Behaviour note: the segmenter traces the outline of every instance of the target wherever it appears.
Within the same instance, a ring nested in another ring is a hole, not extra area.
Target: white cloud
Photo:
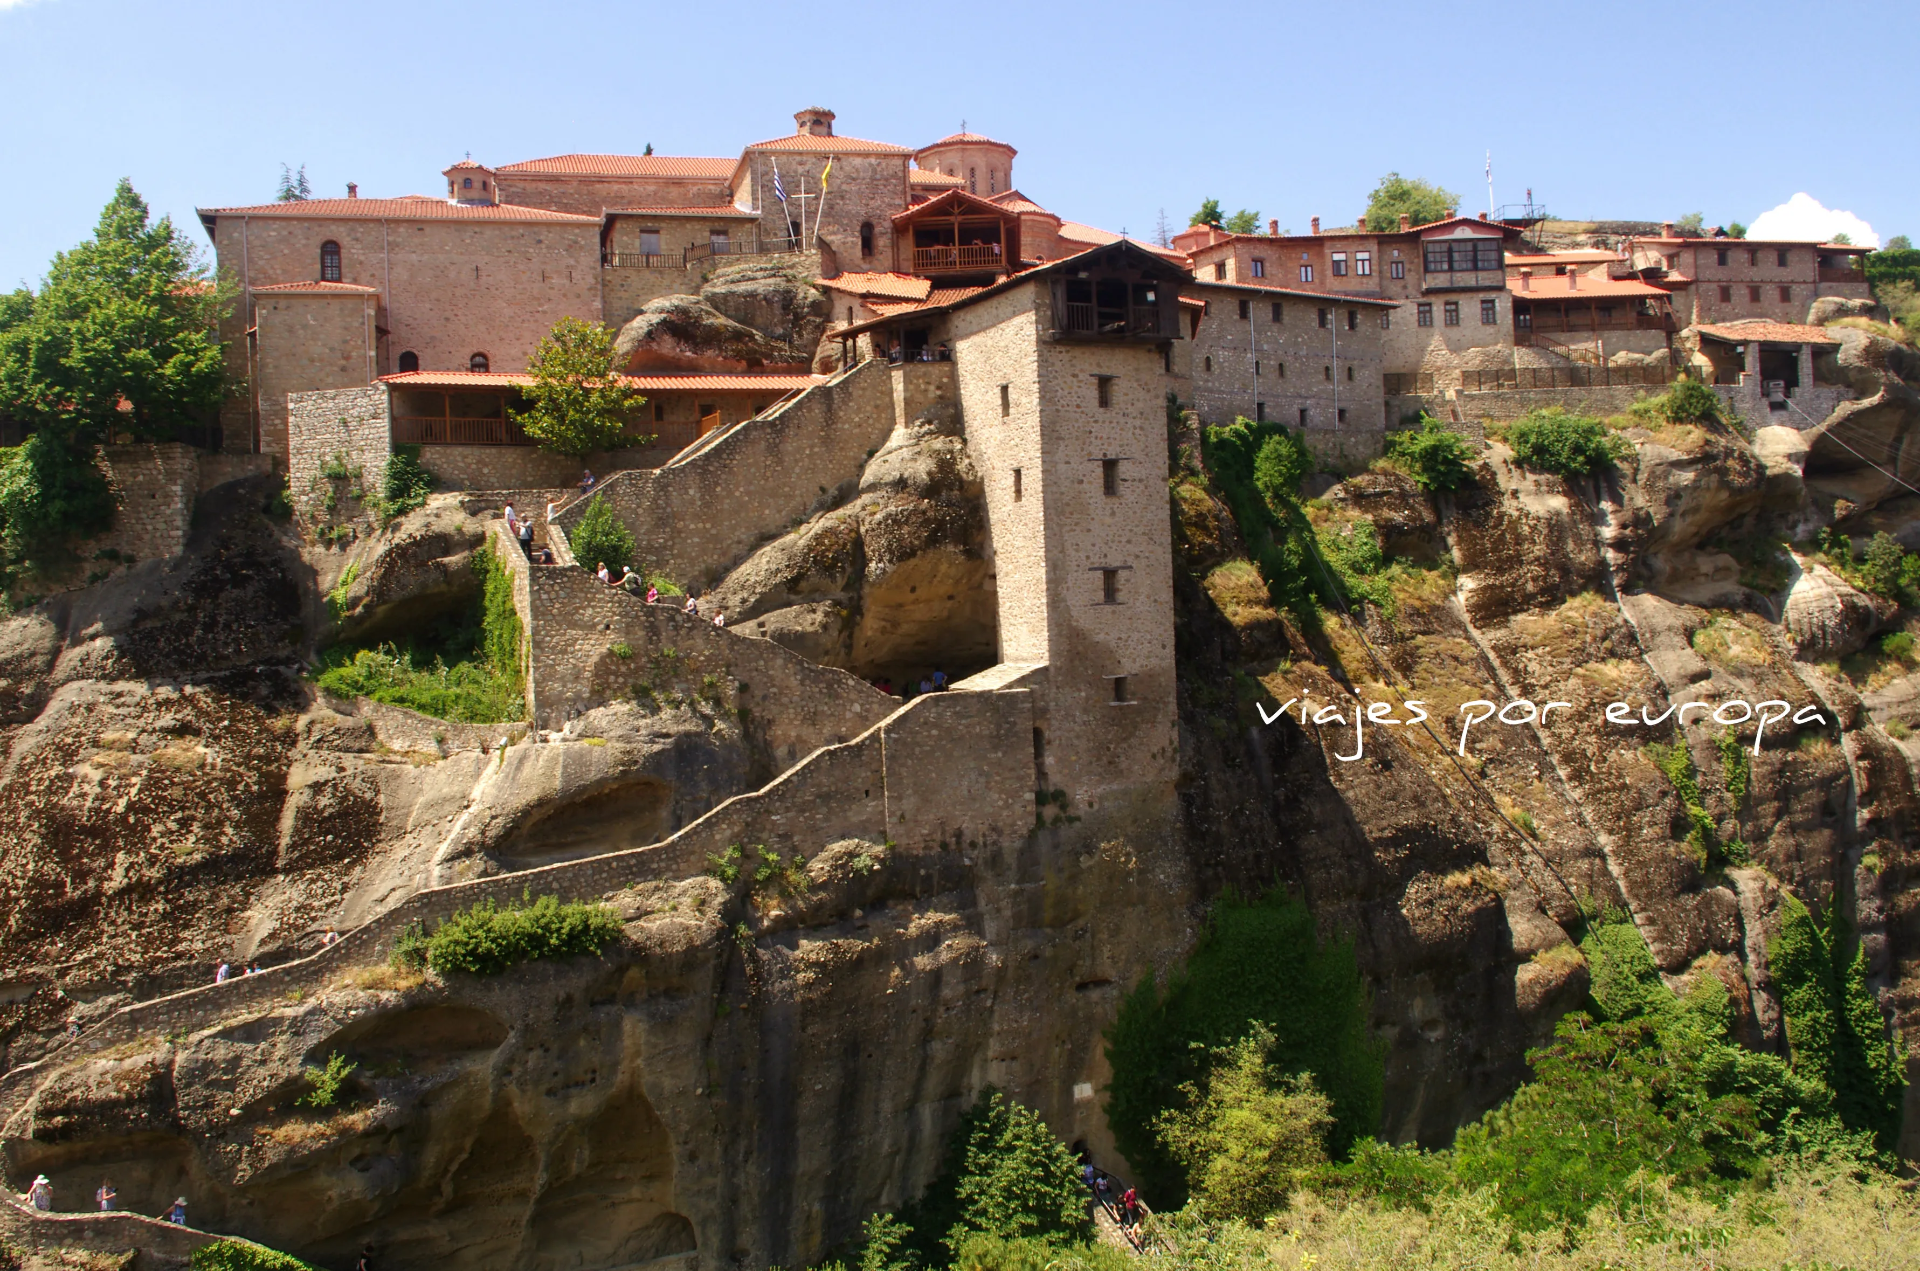
[[[0,10],[4,10],[19,7],[23,7],[36,1],[34,0],[0,0]]]
[[[1832,241],[1837,234],[1845,233],[1854,245],[1878,248],[1881,240],[1868,222],[1847,211],[1827,208],[1806,192],[1795,193],[1787,202],[1761,213],[1748,228],[1748,236],[1755,240]]]

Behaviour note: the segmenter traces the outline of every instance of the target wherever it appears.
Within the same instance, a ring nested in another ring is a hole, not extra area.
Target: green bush
[[[1708,386],[1699,380],[1688,378],[1675,381],[1667,393],[1658,398],[1662,414],[1669,422],[1687,424],[1702,424],[1719,421],[1721,404],[1719,396]]]
[[[1213,488],[1227,506],[1276,607],[1288,611],[1310,629],[1318,625],[1317,598],[1333,601],[1319,575],[1314,539],[1299,496],[1299,483],[1314,467],[1303,441],[1275,423],[1249,421],[1243,417],[1228,426],[1206,428],[1202,445]]]
[[[593,572],[602,561],[616,574],[624,567],[633,563],[635,546],[633,535],[615,515],[612,509],[600,495],[594,495],[568,537],[576,561],[585,569]]]
[[[1904,661],[1916,661],[1916,642],[1914,636],[1904,630],[1885,634],[1880,641],[1880,649],[1883,654]]]
[[[312,1265],[284,1253],[247,1241],[229,1238],[216,1241],[193,1251],[189,1260],[193,1271],[319,1271]]]
[[[18,446],[0,452],[0,584],[10,587],[20,574],[60,564],[71,541],[103,532],[112,525],[116,500],[89,447],[63,441],[50,433],[35,433]]]
[[[1470,476],[1473,456],[1466,439],[1432,415],[1422,413],[1418,427],[1390,433],[1386,441],[1386,455],[1393,462],[1404,469],[1424,491],[1451,491],[1463,484]]]
[[[561,903],[556,896],[546,895],[529,903],[526,898],[503,909],[490,898],[452,916],[429,935],[425,944],[424,964],[439,975],[458,971],[480,975],[498,974],[526,961],[600,954],[603,948],[621,938],[622,924],[618,914],[607,906],[577,902]]]
[[[1164,1142],[1159,1129],[1164,1114],[1192,1105],[1185,1087],[1203,1087],[1219,1049],[1235,1045],[1263,1024],[1274,1038],[1265,1055],[1277,1075],[1311,1073],[1330,1102],[1329,1153],[1340,1158],[1357,1139],[1377,1131],[1383,1088],[1383,1047],[1368,1028],[1369,1000],[1350,942],[1321,943],[1306,905],[1278,888],[1251,902],[1228,890],[1217,901],[1185,965],[1170,976],[1163,993],[1149,976],[1124,1000],[1106,1040],[1111,1073],[1106,1109],[1118,1148],[1137,1171],[1139,1184],[1161,1210],[1177,1206],[1188,1193],[1189,1175]]]
[[[422,506],[434,486],[434,478],[420,461],[421,446],[416,445],[396,446],[383,468],[381,483],[381,499],[377,509],[383,520],[392,520]]]
[[[1596,418],[1573,415],[1557,407],[1532,411],[1509,428],[1506,439],[1518,463],[1529,469],[1570,477],[1584,476],[1610,466],[1616,459],[1617,449],[1602,423]]]
[[[317,1109],[331,1108],[337,1100],[342,1086],[358,1065],[346,1061],[340,1052],[334,1051],[322,1068],[307,1069],[303,1074],[309,1085],[309,1092],[295,1101],[301,1106]]]

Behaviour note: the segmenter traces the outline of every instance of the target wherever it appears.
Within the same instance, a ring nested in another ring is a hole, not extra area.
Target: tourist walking
[[[650,605],[655,604],[659,595],[658,587],[650,585],[646,593],[645,602]]]
[[[590,470],[583,470],[583,476],[577,487],[583,495],[591,491],[596,484],[596,479]]]
[[[1121,1196],[1121,1221],[1123,1226],[1131,1227],[1137,1224],[1138,1214],[1138,1198],[1137,1189],[1130,1187]]]
[[[231,973],[229,964],[224,961],[217,965],[215,980],[216,984],[224,983],[229,977]]]
[[[96,1191],[95,1198],[99,1212],[113,1212],[116,1206],[117,1192],[109,1180],[103,1180],[101,1185]]]
[[[515,509],[510,502],[504,505],[503,512],[503,519],[510,534],[517,538],[519,533],[520,522]]]
[[[187,1199],[183,1196],[177,1198],[173,1205],[167,1212],[164,1220],[175,1225],[186,1226],[186,1211]]]
[[[531,521],[521,520],[518,524],[516,535],[521,548],[526,558],[531,562],[533,554],[533,539],[534,531]]]
[[[26,1202],[36,1210],[44,1212],[51,1210],[51,1181],[46,1175],[40,1174],[35,1179],[25,1195]]]
[[[612,581],[609,569],[603,560],[598,565],[595,575],[600,582],[607,585],[612,585]]]

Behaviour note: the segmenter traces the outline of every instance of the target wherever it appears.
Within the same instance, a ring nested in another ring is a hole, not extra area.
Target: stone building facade
[[[1630,267],[1639,277],[1671,291],[1683,327],[1750,319],[1795,324],[1804,323],[1814,300],[1826,296],[1871,299],[1861,262],[1868,249],[1845,244],[1675,236],[1672,225],[1665,225],[1661,236],[1629,239],[1623,247]]]

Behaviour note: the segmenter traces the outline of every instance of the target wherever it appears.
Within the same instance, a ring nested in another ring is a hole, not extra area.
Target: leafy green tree
[[[1270,507],[1280,510],[1297,492],[1301,483],[1313,470],[1313,457],[1298,437],[1281,429],[1268,437],[1260,445],[1253,462],[1253,483]]]
[[[634,536],[618,518],[602,496],[595,494],[567,539],[577,562],[591,572],[603,561],[615,573],[633,562],[635,546]]]
[[[296,170],[283,163],[275,201],[282,202],[303,201],[311,198],[311,187],[303,164]]]
[[[1415,226],[1440,220],[1459,206],[1459,197],[1456,193],[1420,179],[1403,177],[1396,172],[1389,172],[1370,194],[1364,225],[1369,231],[1380,233],[1397,231],[1401,214],[1408,215]]]
[[[1349,942],[1320,940],[1306,904],[1276,888],[1258,900],[1247,902],[1231,891],[1221,894],[1186,964],[1170,976],[1163,993],[1149,976],[1126,998],[1108,1035],[1106,1051],[1113,1076],[1107,1090],[1107,1113],[1118,1147],[1138,1173],[1140,1185],[1162,1211],[1178,1206],[1191,1185],[1188,1172],[1162,1142],[1158,1128],[1162,1114],[1190,1104],[1183,1087],[1203,1088],[1217,1051],[1250,1036],[1258,1023],[1272,1032],[1265,1058],[1275,1074],[1311,1073],[1330,1103],[1329,1152],[1338,1158],[1356,1139],[1376,1131],[1383,1090],[1382,1046],[1368,1029],[1369,997]]]
[[[1599,419],[1571,414],[1559,408],[1535,409],[1509,428],[1506,440],[1517,462],[1529,469],[1568,477],[1583,476],[1615,463],[1618,448]]]
[[[21,571],[56,559],[69,538],[96,535],[111,527],[115,510],[115,497],[89,451],[61,440],[56,433],[32,433],[20,446],[0,453],[0,581],[10,587]]]
[[[1736,221],[1730,223],[1727,227],[1728,235],[1734,239],[1745,239],[1749,228],[1744,224]]]
[[[1189,219],[1189,227],[1211,226],[1220,228],[1223,224],[1223,215],[1218,198],[1209,198],[1204,200],[1199,209]]]
[[[1851,245],[1852,241],[1850,234],[1844,231],[1834,235],[1831,241],[1836,244]]]
[[[1039,1237],[1073,1241],[1086,1239],[1091,1233],[1077,1160],[1035,1112],[989,1087],[963,1121],[958,1138],[960,1159],[955,1194],[959,1215],[946,1240],[949,1248],[956,1246],[968,1233],[979,1232],[1004,1238]]]
[[[1230,233],[1243,234],[1251,234],[1257,232],[1259,225],[1259,211],[1242,208],[1224,220],[1223,228]]]
[[[1167,1152],[1187,1170],[1191,1194],[1210,1219],[1259,1219],[1283,1206],[1289,1193],[1309,1171],[1326,1162],[1325,1136],[1333,1121],[1329,1103],[1308,1072],[1287,1076],[1275,1071],[1268,1057],[1276,1039],[1271,1029],[1258,1022],[1244,1039],[1213,1052],[1210,1069],[1202,1082],[1187,1082],[1180,1088],[1185,1104],[1162,1113],[1155,1124]]]
[[[1895,251],[1913,250],[1910,236],[1904,235],[1895,235],[1888,239],[1884,246],[1884,250]]]
[[[1699,237],[1704,235],[1705,231],[1703,214],[1699,212],[1694,212],[1683,215],[1675,221],[1676,234],[1683,237]]]
[[[1387,457],[1405,470],[1424,491],[1451,491],[1463,484],[1470,475],[1473,456],[1464,437],[1448,428],[1441,420],[1423,412],[1418,427],[1389,434],[1386,443]]]
[[[540,446],[575,458],[624,445],[641,446],[651,443],[652,437],[625,434],[626,422],[645,399],[612,371],[614,334],[606,325],[569,316],[562,318],[539,344],[527,367],[534,383],[523,391],[532,404],[527,412],[513,412],[513,418]]]
[[[190,1256],[191,1271],[318,1271],[312,1265],[279,1251],[236,1238],[223,1238],[195,1249]]]

